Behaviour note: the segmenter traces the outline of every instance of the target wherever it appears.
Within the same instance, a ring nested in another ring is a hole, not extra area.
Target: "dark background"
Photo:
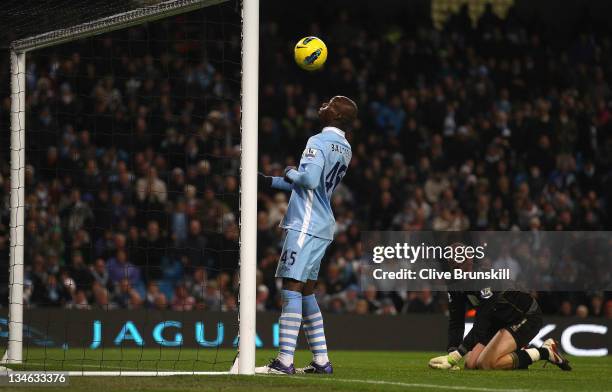
[[[261,14],[260,81],[260,170],[278,176],[286,165],[295,164],[308,137],[319,130],[315,109],[333,94],[351,95],[360,106],[360,118],[347,135],[353,147],[353,163],[332,201],[338,224],[337,236],[325,259],[317,298],[329,313],[445,313],[446,296],[428,292],[377,293],[357,286],[361,230],[528,230],[609,230],[610,224],[612,133],[610,82],[612,75],[609,2],[517,1],[503,19],[486,9],[474,26],[465,11],[452,14],[440,31],[432,26],[431,1],[311,1],[298,8],[294,2],[263,1]],[[238,181],[240,29],[235,2],[202,11],[28,54],[27,157],[34,170],[27,183],[29,229],[27,246],[28,306],[55,307],[232,310],[236,308]],[[277,225],[288,196],[261,189],[259,196],[258,243],[258,309],[278,310],[278,291],[273,275],[283,236]],[[8,266],[8,178],[9,64],[6,50],[0,62],[0,204],[0,261]],[[612,317],[609,292],[570,292],[560,294],[536,293],[547,315]],[[305,35],[319,35],[330,48],[328,62],[322,72],[304,73],[292,60],[293,43]],[[122,249],[139,275],[126,287],[117,279],[95,286],[89,269],[100,259],[107,264],[116,258]],[[167,200],[138,200],[137,182],[146,179],[153,168],[167,189]],[[0,17],[24,21],[9,12],[22,6],[12,1]],[[542,253],[543,260],[568,267],[572,259],[556,260]],[[117,182],[123,164],[128,173],[127,185]],[[47,161],[53,147],[59,152],[59,163]],[[197,271],[204,271],[204,285],[194,281]],[[28,27],[40,16],[26,13]],[[112,195],[121,194],[122,200],[112,206]],[[192,221],[201,227],[187,235]],[[73,97],[69,104],[62,103],[63,94]],[[175,169],[185,178],[177,181]],[[190,185],[196,195],[184,191]]]

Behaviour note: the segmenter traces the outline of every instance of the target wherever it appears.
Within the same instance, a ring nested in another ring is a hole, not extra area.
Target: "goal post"
[[[23,38],[13,42],[10,47],[11,74],[10,171],[10,231],[8,344],[2,360],[3,364],[21,364],[24,360],[24,278],[25,254],[24,250],[26,197],[25,190],[26,155],[26,69],[26,53],[37,50],[137,25],[223,3],[229,0],[170,0],[76,25]],[[256,339],[256,308],[255,299],[257,262],[256,255],[258,135],[258,62],[259,40],[259,0],[243,0],[240,4],[242,15],[241,101],[240,136],[240,191],[239,288],[239,327],[238,354],[231,371],[224,372],[186,371],[101,371],[70,370],[69,375],[110,376],[120,375],[131,376],[167,376],[184,374],[197,375],[238,373],[247,375],[254,374]]]
[[[23,314],[24,266],[24,239],[25,217],[25,90],[25,52],[11,49],[10,55],[11,67],[11,104],[10,129],[11,133],[10,142],[10,239],[9,262],[9,303],[8,326],[9,333],[7,349],[2,360],[3,363],[12,364],[22,364],[23,356],[22,344],[23,340]]]
[[[254,374],[255,363],[256,311],[256,303],[255,299],[257,263],[256,257],[257,251],[257,207],[258,127],[258,100],[259,24],[259,0],[244,0],[242,14],[242,72],[241,157],[241,200],[240,289],[240,302],[239,345],[238,369],[240,374]]]

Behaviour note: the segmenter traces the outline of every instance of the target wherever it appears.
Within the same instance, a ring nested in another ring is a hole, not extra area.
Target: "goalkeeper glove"
[[[294,181],[290,179],[287,174],[292,170],[297,170],[295,166],[287,166],[284,171],[284,180],[289,183],[292,184],[293,182]]]
[[[259,188],[263,188],[265,187],[270,188],[272,185],[272,177],[264,175],[264,174],[258,172],[258,186]]]
[[[456,350],[446,355],[433,358],[429,361],[429,367],[435,369],[452,370],[456,370],[460,369],[458,365],[463,356]]]

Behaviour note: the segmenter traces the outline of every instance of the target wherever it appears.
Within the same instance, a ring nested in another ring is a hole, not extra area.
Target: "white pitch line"
[[[102,364],[95,364],[75,363],[70,360],[66,360],[63,365],[66,369],[77,370],[85,367],[90,368],[107,369],[111,369],[115,370],[120,369],[142,370],[161,371],[171,371],[177,369],[159,369],[125,365],[117,366],[108,365]],[[27,362],[23,364],[33,366],[39,366],[56,367],[61,360],[55,360],[47,362]],[[104,360],[111,362],[119,362],[122,360]],[[123,360],[129,362],[137,362],[137,360]],[[52,370],[60,372],[65,370]],[[24,371],[31,371],[31,369],[28,369]]]
[[[215,372],[197,371],[193,372],[189,371],[124,371],[126,370],[118,371],[88,371],[80,370],[78,371],[65,371],[69,376],[73,376],[108,377],[156,377],[179,376],[210,376],[229,375],[230,371],[222,372]]]
[[[217,371],[205,372],[197,370],[181,370],[165,368],[158,368],[160,369],[132,366],[126,365],[116,366],[101,364],[102,365],[88,364],[77,364],[67,360],[64,369],[56,370],[46,370],[52,372],[82,372],[81,368],[104,369],[109,369],[108,372],[118,372],[123,371],[128,372],[136,370],[136,371],[157,372],[163,373],[174,372],[181,372],[181,374],[192,374],[196,375],[203,374],[209,374],[214,375],[219,374],[221,375],[230,373],[227,371]],[[43,366],[56,367],[50,362],[45,363],[27,362],[26,365],[37,366]],[[18,370],[21,371],[35,371],[31,369]],[[114,361],[119,362],[120,360],[109,360],[109,362]],[[52,362],[60,362],[58,360]],[[123,360],[132,362],[131,360]],[[129,370],[123,370],[125,369],[131,369]]]
[[[479,387],[457,386],[436,384],[414,383],[399,382],[356,379],[344,379],[332,377],[322,377],[315,380],[338,382],[370,384],[373,385],[384,385],[397,386],[409,388],[429,388],[433,389],[458,390],[488,392],[525,392],[530,391],[525,389],[503,389]],[[316,381],[311,377],[292,376],[294,377],[287,377],[287,379],[295,379]]]

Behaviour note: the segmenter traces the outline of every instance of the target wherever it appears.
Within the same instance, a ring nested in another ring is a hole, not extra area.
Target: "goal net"
[[[0,118],[10,120],[9,148],[0,151],[0,172],[7,186],[0,186],[0,200],[8,202],[0,216],[10,238],[3,277],[8,290],[0,303],[0,337],[5,348],[3,366],[10,370],[62,370],[74,375],[160,375],[253,372],[255,343],[254,332],[255,241],[257,146],[257,1],[184,0],[144,1],[78,1],[36,4],[11,2],[1,17],[10,31],[2,36],[4,55],[3,91],[10,91],[10,110]]]

